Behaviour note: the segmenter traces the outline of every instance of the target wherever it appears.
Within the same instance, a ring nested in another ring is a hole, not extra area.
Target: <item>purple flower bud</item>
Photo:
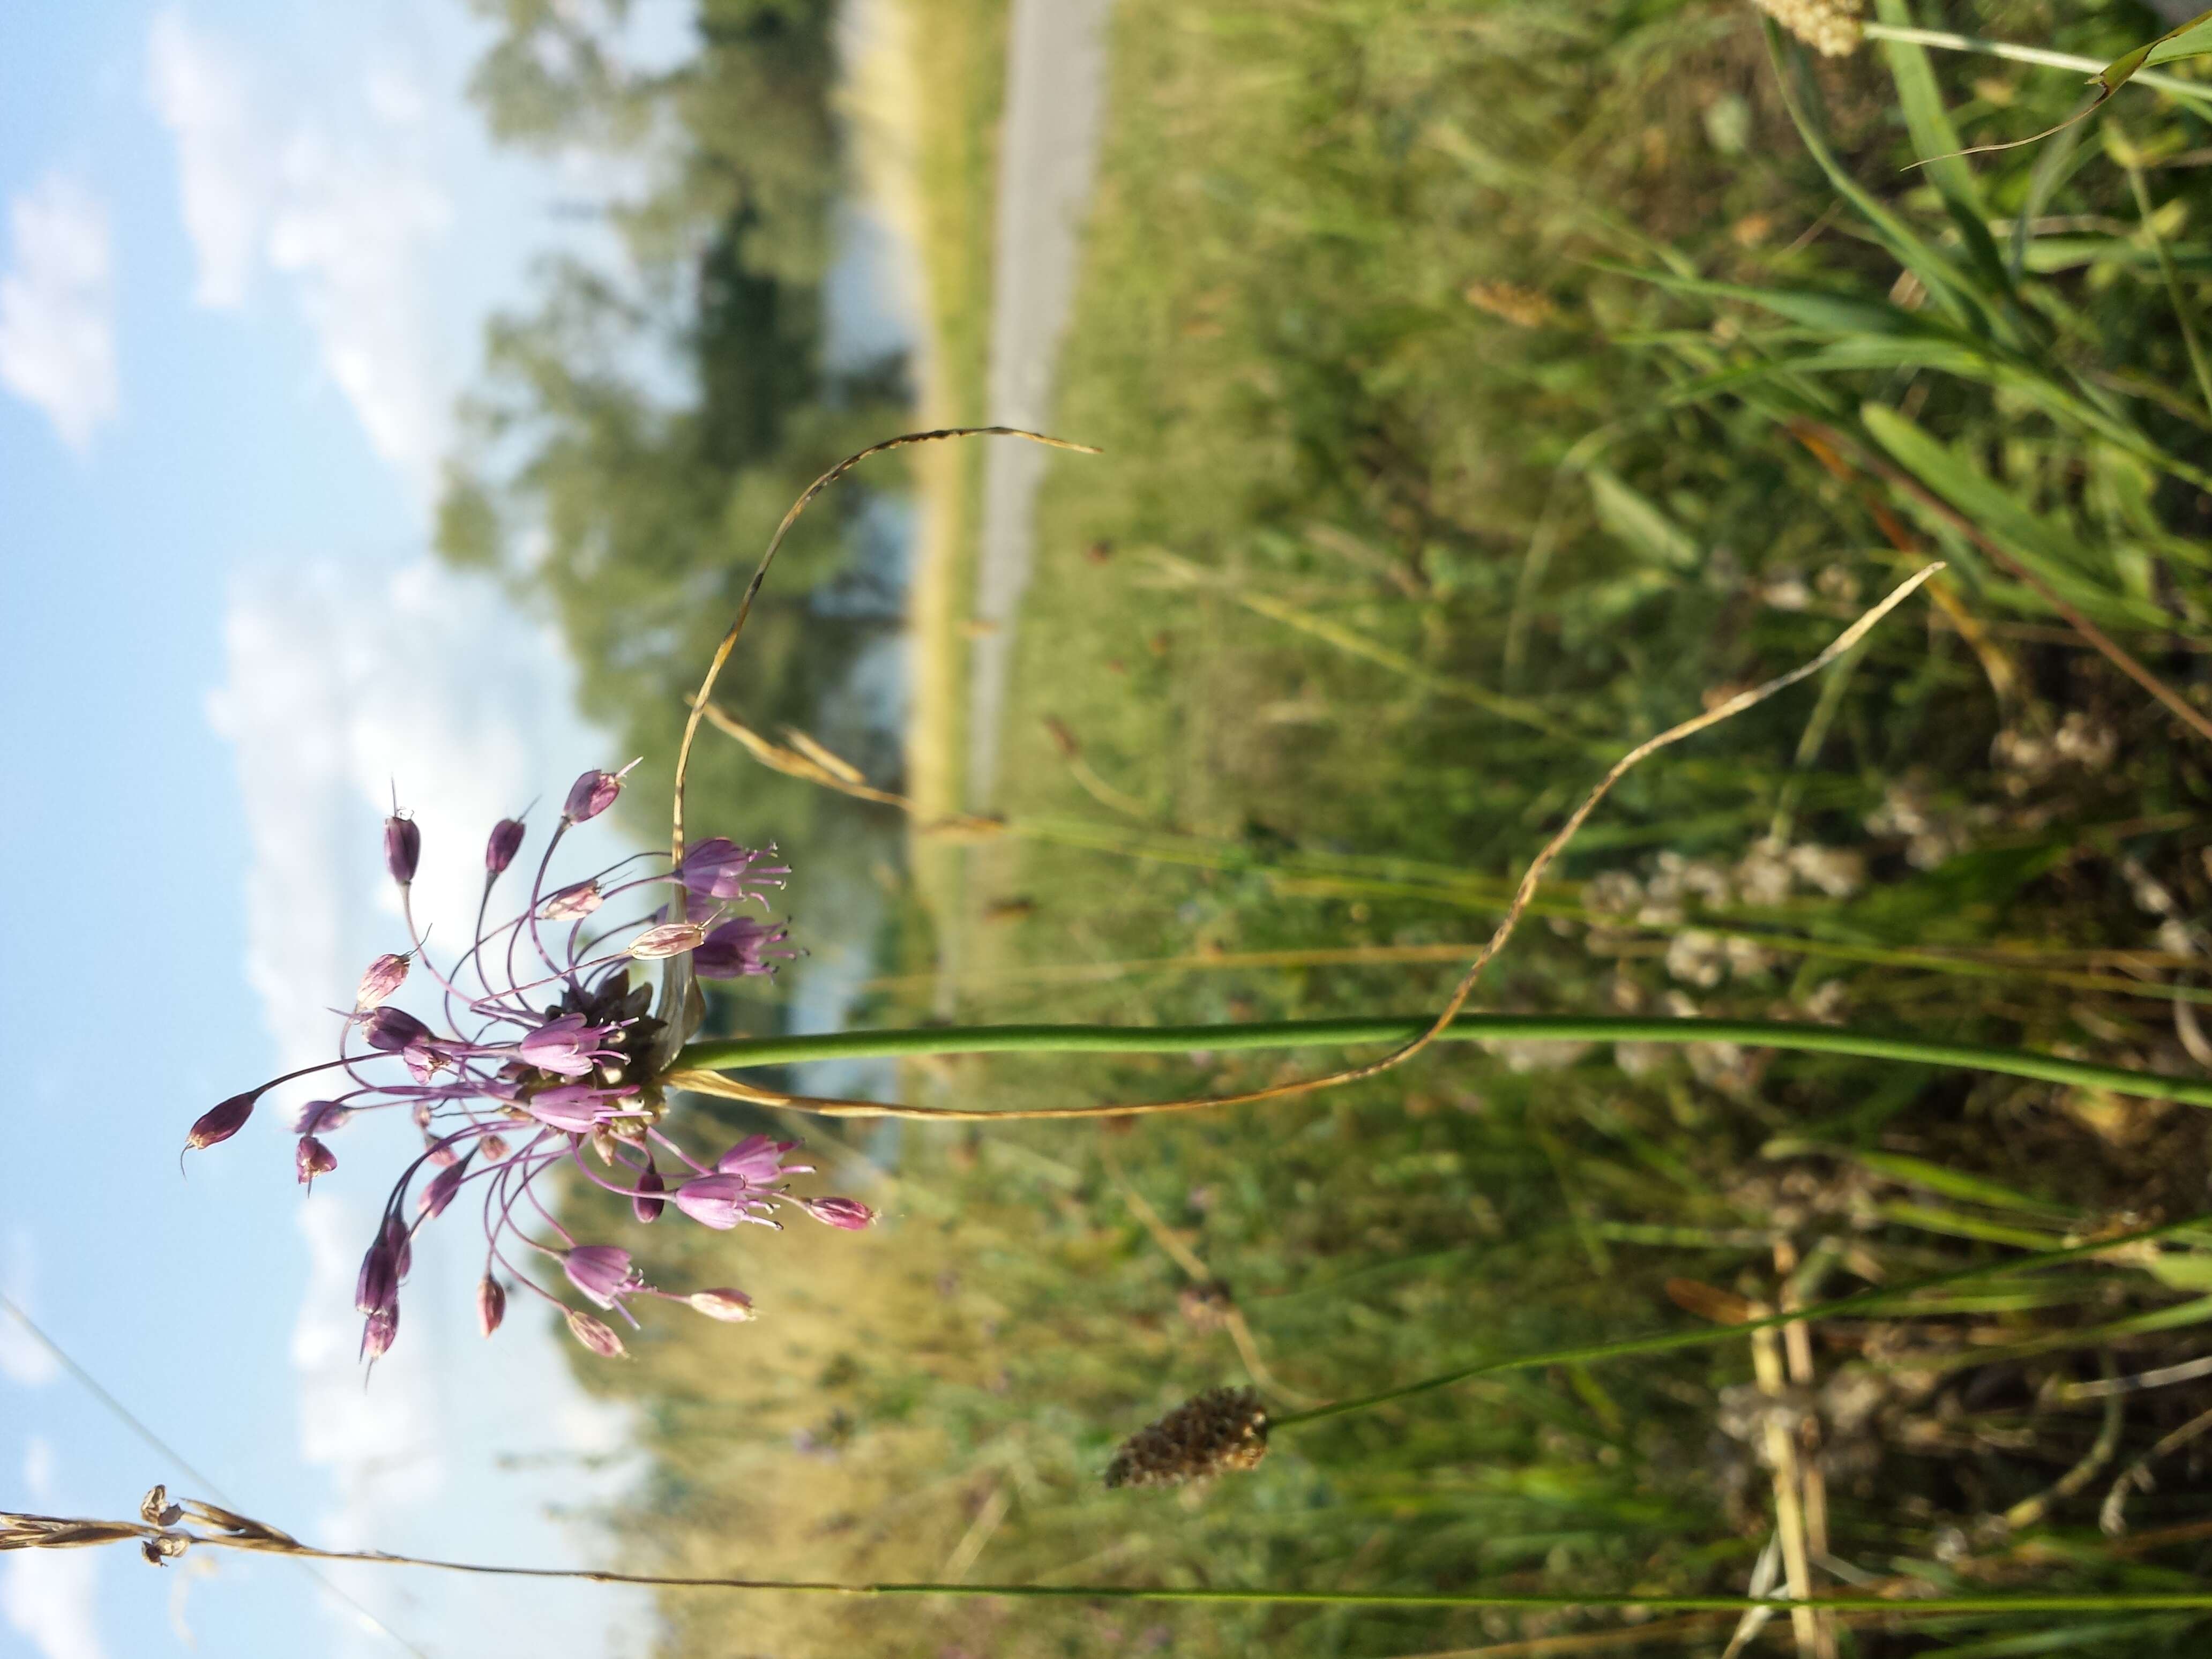
[[[382,1236],[365,1255],[357,1278],[355,1307],[365,1315],[396,1304],[398,1277],[394,1259]]]
[[[580,1084],[562,1085],[540,1091],[524,1103],[525,1109],[549,1126],[573,1133],[587,1133],[605,1115],[605,1103],[616,1096],[614,1092]],[[635,1091],[627,1089],[618,1092],[625,1094]]]
[[[331,1172],[337,1166],[336,1158],[321,1141],[312,1135],[303,1135],[298,1140],[295,1152],[295,1166],[298,1182],[309,1186],[315,1176]]]
[[[716,1230],[729,1230],[747,1218],[747,1182],[736,1176],[719,1175],[690,1179],[676,1188],[673,1200],[683,1212],[702,1225]]]
[[[562,1260],[565,1273],[580,1291],[603,1308],[615,1308],[620,1297],[645,1288],[643,1279],[627,1250],[610,1246],[588,1245],[572,1248]]]
[[[812,1166],[781,1165],[782,1155],[797,1148],[798,1141],[778,1141],[764,1134],[756,1133],[746,1137],[723,1154],[714,1165],[718,1174],[736,1177],[755,1187],[772,1183],[786,1173],[810,1171]]]
[[[599,1044],[606,1034],[604,1029],[590,1025],[582,1014],[571,1013],[552,1020],[526,1035],[517,1046],[522,1060],[538,1070],[568,1077],[583,1077],[593,1069],[599,1052]]]
[[[424,1219],[435,1219],[451,1202],[466,1176],[467,1167],[465,1163],[457,1162],[441,1170],[425,1188],[418,1201],[419,1211]]]
[[[488,877],[495,878],[509,867],[525,836],[525,826],[519,819],[501,819],[495,826],[488,840],[485,855],[485,863]]]
[[[657,925],[639,934],[627,947],[628,955],[638,959],[656,959],[677,956],[696,950],[707,938],[706,929],[698,924],[687,921]]]
[[[832,1196],[799,1200],[803,1208],[817,1220],[842,1230],[854,1231],[865,1230],[878,1218],[875,1211],[857,1200],[845,1197]]]
[[[644,1195],[665,1192],[665,1182],[653,1166],[649,1163],[638,1176],[638,1195],[633,1198],[633,1210],[638,1222],[649,1224],[656,1219],[665,1208],[665,1200],[661,1198]]]
[[[331,1133],[345,1126],[353,1115],[350,1109],[331,1101],[312,1101],[301,1108],[294,1124],[295,1133],[304,1135],[321,1135]]]
[[[594,913],[605,901],[595,878],[561,890],[543,902],[540,913],[545,919],[557,921],[580,919]]]
[[[185,1150],[199,1150],[224,1141],[234,1135],[246,1122],[263,1090],[258,1090],[228,1098],[200,1116],[188,1132]]]
[[[375,1009],[395,993],[407,977],[411,956],[386,953],[375,959],[362,978],[357,990],[355,1007],[357,1012]]]
[[[381,1006],[374,1010],[362,1023],[364,1040],[369,1047],[387,1052],[401,1052],[431,1037],[430,1030],[418,1018],[397,1007]]]
[[[421,838],[419,829],[413,821],[396,811],[385,820],[384,830],[385,849],[388,870],[395,882],[402,887],[410,885],[414,878],[419,860]]]
[[[411,1231],[394,1214],[385,1220],[382,1234],[384,1244],[392,1260],[396,1279],[403,1281],[411,1268]]]
[[[360,1358],[372,1362],[384,1356],[390,1349],[395,1338],[398,1316],[397,1302],[366,1316]]]
[[[692,970],[702,978],[723,979],[771,974],[777,970],[769,957],[792,959],[799,954],[793,950],[776,948],[788,935],[788,930],[740,916],[715,927],[692,954]]]
[[[563,817],[571,823],[580,823],[595,817],[611,806],[620,793],[623,778],[640,762],[635,760],[617,772],[592,769],[581,775],[572,787],[564,804]]]
[[[510,1148],[503,1137],[496,1133],[489,1133],[482,1137],[478,1143],[479,1152],[487,1163],[497,1163],[504,1160],[509,1154]]]
[[[487,1273],[478,1286],[477,1302],[480,1327],[484,1336],[489,1338],[497,1330],[503,1321],[506,1306],[506,1291],[495,1279]]]
[[[568,1310],[564,1311],[569,1329],[580,1342],[596,1355],[610,1358],[624,1357],[625,1350],[617,1334],[603,1322],[590,1316],[574,1310]]]
[[[710,1317],[729,1322],[744,1322],[756,1317],[750,1299],[741,1291],[730,1288],[717,1288],[695,1292],[684,1298],[691,1308]]]

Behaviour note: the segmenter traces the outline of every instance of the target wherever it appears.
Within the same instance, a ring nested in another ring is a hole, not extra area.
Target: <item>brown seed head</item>
[[[1133,1436],[1121,1445],[1107,1468],[1103,1482],[1108,1487],[1174,1486],[1257,1466],[1266,1455],[1268,1418],[1255,1390],[1218,1387],[1197,1395]]]

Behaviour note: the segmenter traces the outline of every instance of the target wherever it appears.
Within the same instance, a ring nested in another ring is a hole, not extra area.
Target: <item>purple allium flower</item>
[[[781,1164],[782,1155],[798,1148],[798,1141],[778,1141],[764,1134],[757,1133],[747,1136],[727,1151],[716,1161],[715,1170],[720,1175],[734,1176],[750,1185],[763,1186],[774,1182],[786,1174],[811,1172],[813,1166]]]
[[[876,1213],[870,1206],[848,1197],[830,1196],[822,1198],[798,1200],[800,1206],[817,1220],[842,1230],[856,1231],[866,1229],[877,1218]]]
[[[227,1099],[198,1117],[187,1133],[186,1150],[198,1150],[225,1141],[236,1133],[250,1118],[254,1106],[263,1091],[259,1089]]]
[[[691,846],[678,866],[677,874],[689,893],[700,901],[740,901],[763,897],[761,889],[784,886],[782,878],[791,873],[787,866],[763,864],[761,860],[773,855],[773,848],[763,851],[742,848],[724,837],[712,837]]]
[[[487,1339],[495,1333],[503,1321],[506,1305],[506,1293],[502,1285],[488,1272],[480,1282],[477,1290],[477,1310],[480,1328]]]
[[[416,1233],[473,1195],[480,1201],[486,1257],[477,1293],[478,1320],[488,1335],[503,1322],[507,1296],[518,1291],[562,1307],[578,1340],[603,1356],[624,1352],[616,1333],[556,1294],[562,1278],[598,1305],[623,1310],[640,1294],[684,1302],[716,1319],[742,1320],[751,1304],[734,1290],[679,1295],[649,1289],[624,1251],[572,1238],[533,1184],[557,1167],[629,1202],[641,1223],[677,1210],[710,1228],[778,1224],[778,1212],[797,1205],[835,1226],[861,1226],[871,1212],[851,1200],[805,1198],[787,1191],[787,1178],[810,1171],[786,1160],[796,1144],[756,1134],[709,1162],[664,1132],[665,1072],[678,1038],[657,1016],[644,963],[690,951],[703,974],[725,977],[770,971],[771,959],[792,957],[783,927],[720,918],[718,907],[780,884],[786,867],[723,840],[702,841],[675,869],[663,862],[639,869],[640,854],[555,890],[548,874],[563,838],[618,796],[623,775],[593,772],[580,779],[538,861],[527,893],[504,921],[489,917],[489,894],[523,846],[520,821],[501,819],[486,844],[484,896],[474,936],[448,958],[432,956],[404,897],[419,863],[420,830],[396,809],[386,823],[386,869],[402,886],[408,948],[373,962],[339,1027],[336,1057],[221,1103],[191,1125],[188,1151],[234,1137],[268,1090],[314,1073],[336,1072],[344,1079],[296,1112],[294,1169],[304,1182],[336,1168],[324,1138],[363,1111],[398,1111],[422,1137],[386,1198],[356,1282],[364,1358],[380,1357],[393,1343]],[[649,914],[672,879],[701,904],[697,921],[671,924]],[[404,988],[420,992],[411,1012],[387,1000]]]
[[[387,868],[394,882],[403,888],[409,886],[414,878],[419,861],[421,841],[420,830],[412,820],[396,811],[384,821],[384,842]]]
[[[485,861],[488,879],[495,878],[509,867],[525,837],[525,826],[519,819],[500,819],[490,833],[486,847]]]
[[[694,1310],[714,1318],[729,1322],[748,1322],[756,1317],[750,1298],[735,1289],[724,1287],[694,1292],[684,1298]]]
[[[562,1258],[562,1267],[570,1281],[588,1298],[605,1309],[617,1309],[623,1297],[641,1291],[647,1287],[628,1250],[611,1246],[587,1245],[571,1248]]]
[[[564,1315],[570,1331],[586,1348],[599,1357],[611,1358],[625,1357],[626,1351],[618,1335],[605,1323],[590,1316],[575,1310],[568,1310]]]
[[[633,1211],[639,1223],[648,1224],[657,1219],[665,1208],[665,1199],[652,1195],[665,1192],[665,1182],[652,1163],[648,1153],[648,1163],[638,1174],[636,1194],[632,1201]]]
[[[572,1079],[590,1075],[599,1059],[621,1059],[619,1051],[600,1046],[611,1033],[587,1024],[581,1013],[570,1013],[551,1020],[522,1036],[518,1047],[521,1060],[538,1070]]]
[[[586,1083],[556,1086],[538,1091],[525,1104],[525,1109],[538,1120],[555,1128],[573,1133],[586,1133],[610,1115],[610,1103],[637,1092],[635,1089],[607,1090]]]
[[[680,1211],[699,1224],[718,1231],[732,1229],[743,1221],[764,1221],[773,1206],[755,1195],[748,1182],[738,1176],[719,1175],[695,1177],[675,1188],[674,1201]]]
[[[799,952],[780,947],[789,930],[739,916],[714,927],[691,956],[693,971],[703,979],[726,979],[775,973],[777,968],[768,958],[794,959]]]
[[[410,965],[410,955],[386,953],[377,957],[364,974],[357,989],[355,1003],[356,1012],[365,1012],[377,1008],[396,992],[406,978]]]
[[[580,823],[598,816],[611,805],[620,793],[623,778],[641,762],[635,760],[617,773],[596,769],[583,773],[571,787],[563,806],[563,819],[571,823]]]
[[[595,878],[557,891],[544,901],[539,913],[544,919],[555,921],[578,920],[589,915],[599,908],[605,899]]]
[[[707,937],[704,927],[688,921],[660,924],[645,931],[632,940],[627,949],[633,957],[643,960],[664,958],[681,955],[696,949]]]

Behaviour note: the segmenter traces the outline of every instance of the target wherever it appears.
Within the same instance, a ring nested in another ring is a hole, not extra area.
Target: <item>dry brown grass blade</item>
[[[1547,872],[1620,779],[1655,753],[1726,721],[1814,675],[1846,654],[1910,595],[1946,567],[1937,561],[1914,573],[1835,638],[1823,651],[1802,665],[1742,691],[1639,744],[1613,763],[1571,816],[1529,861],[1502,921],[1462,976],[1445,1004],[1421,1034],[1377,1060],[1252,1090],[1159,1102],[1010,1109],[919,1107],[878,1102],[787,1095],[739,1082],[726,1074],[689,1067],[671,1073],[665,1080],[675,1087],[822,1115],[931,1118],[961,1121],[1103,1117],[1186,1112],[1279,1099],[1366,1080],[1395,1069],[1431,1047],[1464,1009],[1483,973],[1511,939]]]

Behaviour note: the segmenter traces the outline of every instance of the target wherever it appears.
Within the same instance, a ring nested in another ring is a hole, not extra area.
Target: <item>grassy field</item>
[[[1763,1016],[2026,1047],[2201,1075],[2205,951],[2208,657],[2206,403],[2186,331],[2207,266],[2204,117],[2136,88],[2081,138],[1905,172],[1916,157],[2039,131],[2074,106],[2066,73],[1872,43],[1836,61],[1771,52],[1747,5],[1124,2],[1116,9],[1110,131],[1057,428],[1108,451],[1054,467],[1010,708],[1004,835],[963,902],[974,939],[946,1010],[919,919],[881,1015],[1155,1023],[1422,1011],[1437,1004],[1523,863],[1615,754],[1732,689],[1805,660],[1900,574],[1940,555],[1954,570],[1836,670],[1637,773],[1593,824],[1480,1001],[1495,1010]],[[1181,1120],[809,1138],[887,1216],[875,1233],[732,1241],[663,1227],[646,1237],[657,1281],[743,1284],[763,1310],[757,1326],[648,1330],[635,1367],[585,1374],[639,1405],[655,1476],[626,1526],[654,1568],[829,1577],[1353,1589],[1741,1593],[1778,1537],[1821,1587],[2142,1592],[2203,1585],[2205,1382],[2104,1393],[2097,1384],[2204,1353],[2212,1227],[2025,1274],[1962,1282],[1885,1312],[1630,1364],[1553,1364],[1285,1431],[1259,1469],[1173,1493],[1103,1491],[1116,1440],[1199,1388],[1255,1381],[1279,1414],[1494,1358],[1709,1322],[2045,1250],[2212,1209],[2204,1114],[2087,1090],[1741,1048],[1461,1048],[1357,1089]],[[852,1605],[669,1597],[670,1653],[1718,1654],[1735,1619],[965,1601]],[[932,412],[966,413],[978,381],[994,6],[916,36],[950,57],[925,154],[942,366]],[[2201,1616],[2121,1609],[2073,1617],[1773,1620],[1754,1651],[2154,1654],[2200,1651]],[[939,1061],[912,1071],[915,1100],[1016,1106],[1249,1087],[1312,1062],[1208,1055]],[[1872,15],[2107,58],[2158,27],[2135,5],[1881,3]],[[2156,1477],[2100,1529],[2108,1492],[2142,1459]],[[925,848],[912,874],[941,904],[948,849]],[[2179,714],[2090,641],[2084,622],[2149,675]]]

